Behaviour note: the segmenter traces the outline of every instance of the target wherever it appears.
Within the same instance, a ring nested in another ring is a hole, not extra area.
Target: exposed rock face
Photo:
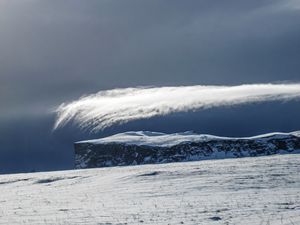
[[[79,142],[75,143],[75,168],[89,168],[115,166],[162,163],[173,162],[189,161],[207,159],[225,158],[246,157],[269,155],[281,153],[300,153],[300,132],[286,133],[275,133],[246,138],[226,138],[207,135],[200,135],[189,133],[184,133],[167,135],[162,133],[140,132],[128,132],[106,138],[95,140]]]

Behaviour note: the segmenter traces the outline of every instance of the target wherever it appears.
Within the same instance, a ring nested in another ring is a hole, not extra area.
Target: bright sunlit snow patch
[[[299,136],[299,131],[288,133],[277,132],[271,133],[250,137],[241,137],[237,138],[229,137],[224,137],[212,135],[204,134],[199,134],[191,132],[184,132],[180,133],[168,134],[158,132],[142,131],[129,131],[131,132],[126,132],[99,139],[92,140],[88,140],[77,142],[78,143],[104,144],[109,143],[121,143],[131,145],[159,146],[164,147],[177,145],[181,143],[196,142],[208,141],[213,140],[232,140],[255,139],[261,139],[261,141],[265,140],[269,138],[285,138],[290,135]]]
[[[82,129],[90,129],[94,131],[100,130],[116,124],[120,124],[139,119],[143,119],[170,114],[170,113],[191,111],[223,106],[229,106],[241,104],[267,101],[300,99],[300,84],[252,84],[250,85],[228,86],[189,86],[167,87],[153,87],[149,88],[145,87],[135,88],[117,89],[105,91],[101,91],[95,94],[83,97],[78,100],[68,103],[61,104],[56,110],[57,114],[57,118],[54,129],[56,129],[72,121]]]
[[[1,191],[0,200],[0,225],[48,225],[52,224],[119,225],[139,225],[143,224],[152,225],[180,224],[189,225],[203,224],[207,225],[228,224],[247,225],[260,224],[265,225],[300,224],[300,155],[281,155],[275,156],[220,160],[127,167],[121,167],[26,174],[0,175],[0,184]]]

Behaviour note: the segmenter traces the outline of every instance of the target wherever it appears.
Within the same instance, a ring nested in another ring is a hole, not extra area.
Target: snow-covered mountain
[[[228,137],[222,137],[210,135],[202,135],[191,132],[187,132],[171,134],[145,131],[138,131],[136,132],[127,132],[100,139],[83,141],[75,143],[75,168],[87,168],[130,165],[160,163],[187,161],[192,161],[205,159],[228,158],[269,155],[281,153],[300,153],[300,131],[288,133],[272,133],[251,137],[234,138]]]

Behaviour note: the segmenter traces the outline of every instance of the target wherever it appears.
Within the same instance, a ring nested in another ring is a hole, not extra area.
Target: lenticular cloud
[[[139,119],[144,119],[168,114],[178,112],[183,112],[199,110],[215,107],[226,106],[249,103],[280,100],[285,100],[300,99],[300,84],[252,84],[250,85],[228,86],[203,86],[199,85],[195,86],[161,87],[145,87],[118,89],[103,91],[90,95],[82,97],[75,101],[61,104],[56,110],[57,118],[54,127],[54,130],[72,121],[82,129],[88,129],[92,131],[98,131],[117,124],[120,124]]]

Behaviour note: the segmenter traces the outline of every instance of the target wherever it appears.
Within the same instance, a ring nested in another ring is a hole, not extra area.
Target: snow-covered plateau
[[[192,132],[188,132],[169,134],[145,131],[137,131],[135,132],[127,132],[100,139],[83,141],[75,143],[75,168],[91,168],[113,166],[118,166],[144,164],[166,163],[173,162],[193,161],[206,159],[235,158],[251,156],[258,156],[291,153],[300,153],[300,131],[288,133],[272,133],[251,137],[235,138],[196,134]]]
[[[67,224],[104,225],[146,224],[159,225],[175,224],[204,225],[230,224],[243,225],[253,224],[270,225],[300,225],[300,154],[287,154],[259,157],[254,157],[160,164],[117,167],[51,172],[4,175],[0,175],[0,224],[7,225],[25,224],[30,225],[63,225]]]

